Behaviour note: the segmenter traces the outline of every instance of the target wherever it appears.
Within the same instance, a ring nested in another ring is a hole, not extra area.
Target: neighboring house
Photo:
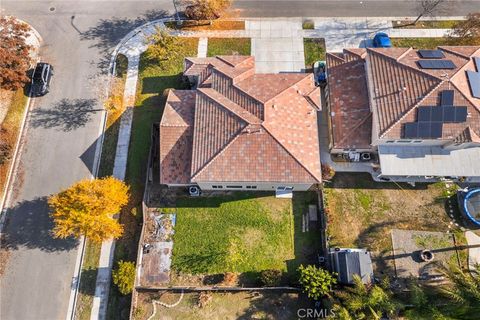
[[[314,86],[312,74],[298,73],[266,74],[255,74],[254,58],[249,56],[219,56],[211,58],[186,58],[184,74],[196,88],[192,90],[171,90],[168,95],[163,116],[160,123],[160,183],[172,186],[197,185],[203,189],[273,190],[277,189],[306,190],[321,182],[321,171],[317,115],[320,109],[320,90]]]
[[[329,256],[330,261],[329,261],[332,271],[337,273],[338,282],[342,284],[354,284],[354,275],[358,275],[363,283],[367,284],[372,282],[374,278],[371,257],[369,252],[365,249],[353,249],[338,248],[334,249],[330,249]]]
[[[381,171],[379,177],[388,180],[419,181],[445,179],[470,182],[480,182],[480,47],[440,47],[436,50],[415,50],[411,48],[386,48],[346,49],[341,53],[327,53],[328,76],[327,107],[329,112],[330,148],[333,155],[340,155],[370,152],[377,155]]]

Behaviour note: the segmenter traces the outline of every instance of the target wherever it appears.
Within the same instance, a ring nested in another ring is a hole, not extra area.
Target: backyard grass
[[[270,194],[252,194],[244,192],[238,192],[231,195],[222,197],[181,198],[177,200],[177,221],[175,230],[172,266],[174,270],[196,275],[200,273],[213,274],[227,272],[257,272],[268,269],[276,269],[287,271],[286,261],[294,259],[294,251],[292,203],[289,199],[277,199]]]
[[[120,221],[124,226],[124,234],[116,243],[114,258],[114,266],[119,260],[136,261],[138,239],[140,232],[142,216],[141,208],[148,155],[149,151],[152,125],[160,121],[166,97],[165,90],[171,88],[183,88],[181,72],[183,68],[183,58],[169,61],[155,62],[147,60],[143,54],[140,61],[137,89],[128,157],[126,177],[126,182],[130,187],[130,202],[120,214]],[[122,296],[112,283],[109,297],[107,319],[127,319],[130,307],[130,296]],[[186,56],[196,56],[198,42],[198,38],[179,38],[185,48]]]
[[[312,68],[313,62],[320,60],[325,60],[325,43],[324,39],[318,38],[304,38],[304,50],[305,64],[306,68]]]
[[[312,308],[312,302],[307,300],[304,296],[296,293],[262,293],[241,292],[237,293],[215,293],[211,294],[211,300],[203,307],[198,307],[199,293],[186,293],[178,305],[172,308],[168,308],[158,305],[156,314],[152,319],[158,320],[163,319],[202,320],[227,319],[268,319],[283,320],[298,319],[297,310],[300,308]],[[152,315],[153,309],[151,301],[155,300],[170,304],[177,302],[179,298],[179,294],[169,293],[163,293],[155,294],[140,294],[137,307],[133,314],[133,320],[143,320],[147,319]]]
[[[251,38],[208,38],[207,56],[212,57],[218,55],[251,55]]]
[[[245,30],[245,21],[241,20],[201,20],[199,21],[189,20],[187,21],[183,21],[182,25],[177,25],[176,21],[166,22],[165,25],[169,28],[179,30],[190,30],[194,31],[207,30]]]
[[[0,126],[0,141],[7,144],[10,149],[10,158],[0,164],[0,198],[2,197],[5,190],[6,179],[12,162],[11,160],[21,128],[21,124],[25,110],[28,97],[26,97],[22,88],[13,93],[10,106],[3,122]]]
[[[420,185],[415,188],[405,184],[383,183],[373,182],[368,174],[341,174],[337,173],[332,182],[325,186],[324,191],[326,202],[328,221],[328,232],[331,247],[357,247],[371,249],[375,258],[380,258],[384,255],[390,254],[391,246],[390,229],[437,231],[445,232],[449,230],[448,225],[452,221],[445,210],[446,190],[445,184],[441,183],[426,185]],[[426,239],[417,239],[420,243]],[[459,245],[464,241],[461,238]]]
[[[414,21],[402,20],[398,21],[393,21],[393,28],[418,29],[450,29],[454,28],[456,24],[463,20],[431,20],[419,21],[413,25],[407,25]]]

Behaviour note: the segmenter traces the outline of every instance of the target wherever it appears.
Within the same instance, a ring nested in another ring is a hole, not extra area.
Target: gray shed
[[[373,279],[373,268],[370,253],[365,249],[343,249],[337,248],[335,249],[331,249],[329,255],[331,268],[333,272],[338,273],[338,281],[342,284],[353,284],[353,275],[355,274],[359,275],[363,283],[370,283]]]

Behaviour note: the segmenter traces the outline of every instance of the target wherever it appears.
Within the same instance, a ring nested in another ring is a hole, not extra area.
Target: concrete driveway
[[[301,72],[305,67],[304,58],[302,20],[296,17],[296,19],[254,20],[247,20],[245,29],[253,34],[251,51],[253,56],[255,56],[256,68],[256,73]]]

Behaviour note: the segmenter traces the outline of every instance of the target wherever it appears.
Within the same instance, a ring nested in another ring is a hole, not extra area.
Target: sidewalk
[[[159,21],[148,25],[145,28],[133,33],[133,36],[120,46],[118,52],[126,56],[128,60],[127,72],[124,93],[123,102],[126,108],[121,118],[113,171],[113,176],[118,179],[123,181],[125,178],[128,156],[135,98],[138,78],[138,70],[140,59],[140,55],[147,49],[146,38],[155,31],[155,26],[164,27],[163,22]],[[95,320],[99,319],[104,320],[106,316],[113,263],[115,244],[115,240],[110,240],[102,243],[97,275],[95,292],[90,319]]]
[[[468,250],[468,263],[470,271],[474,271],[476,267],[476,265],[480,265],[480,236],[471,231],[466,231],[465,234],[468,246],[470,247]]]

